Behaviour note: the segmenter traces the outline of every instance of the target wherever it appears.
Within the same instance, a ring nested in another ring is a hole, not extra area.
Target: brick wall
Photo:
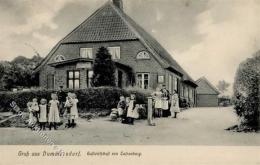
[[[95,55],[98,50],[101,46],[107,47],[120,46],[121,56],[120,60],[116,61],[129,66],[133,69],[134,73],[140,72],[149,73],[150,75],[150,87],[155,88],[157,85],[157,78],[158,74],[165,75],[165,71],[156,60],[151,56],[151,60],[137,60],[136,55],[141,51],[145,50],[147,51],[145,47],[138,41],[122,41],[120,42],[114,42],[94,43],[72,44],[64,44],[59,47],[52,57],[47,63],[51,63],[55,62],[54,59],[57,55],[62,55],[67,59],[65,60],[74,59],[80,57],[80,48],[93,48],[93,55]],[[47,88],[47,74],[55,74],[55,81],[57,81],[55,84],[55,88],[57,88],[61,85],[65,87],[67,86],[63,76],[67,76],[67,71],[76,67],[67,65],[61,68],[57,68],[55,73],[55,69],[47,65],[40,71],[40,86],[46,88]],[[84,72],[82,72],[82,76],[86,76]],[[82,77],[82,80],[86,80],[86,78]],[[85,87],[85,85],[81,84],[81,87]],[[84,83],[86,82],[81,82]]]

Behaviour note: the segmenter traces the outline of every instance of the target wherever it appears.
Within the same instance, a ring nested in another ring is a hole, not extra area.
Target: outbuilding
[[[198,86],[197,89],[197,106],[200,107],[214,107],[218,106],[218,96],[220,93],[216,88],[216,87],[209,82],[205,77],[199,78],[196,82]]]

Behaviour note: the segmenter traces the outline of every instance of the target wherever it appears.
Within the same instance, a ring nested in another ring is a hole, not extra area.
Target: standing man
[[[60,85],[59,90],[57,93],[58,97],[58,101],[61,103],[59,105],[60,113],[62,116],[64,113],[65,108],[64,107],[66,100],[67,95],[65,91],[63,90],[63,86],[61,86]]]
[[[170,92],[166,89],[166,85],[164,84],[163,83],[161,91],[162,93],[162,117],[166,117],[170,116],[169,104],[170,96]]]

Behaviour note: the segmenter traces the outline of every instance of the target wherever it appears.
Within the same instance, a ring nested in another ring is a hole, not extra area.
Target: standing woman
[[[51,130],[52,125],[56,131],[57,128],[57,123],[61,122],[60,121],[59,110],[59,100],[58,102],[57,98],[58,100],[57,95],[56,93],[52,93],[51,96],[52,100],[49,101],[49,105],[50,107],[48,116],[49,128]]]
[[[176,90],[174,90],[174,94],[173,92],[171,103],[172,102],[170,110],[172,115],[172,118],[177,118],[177,114],[180,113],[179,103],[179,99],[178,94]]]
[[[159,87],[157,87],[155,92],[152,93],[152,96],[154,100],[155,118],[156,117],[161,117],[162,115],[162,93]]]
[[[163,85],[161,90],[162,94],[162,117],[166,117],[170,116],[171,112],[170,114],[169,104],[170,96],[170,92],[167,90],[165,85]]]

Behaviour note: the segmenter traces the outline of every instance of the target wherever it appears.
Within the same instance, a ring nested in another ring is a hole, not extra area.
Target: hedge
[[[94,88],[82,89],[73,91],[67,90],[64,92],[75,92],[79,100],[78,107],[80,111],[87,112],[91,109],[110,109],[116,107],[117,104],[119,100],[120,95],[123,95],[127,97],[131,94],[130,93],[134,92],[136,93],[137,101],[139,104],[146,104],[147,102],[147,97],[151,94],[140,91],[125,90],[117,88],[109,87],[100,87],[98,88]],[[0,112],[6,112],[11,110],[10,103],[13,101],[15,101],[19,107],[23,110],[25,110],[27,102],[31,101],[33,98],[37,98],[39,101],[41,98],[45,98],[48,100],[52,99],[51,98],[51,93],[55,92],[57,91],[49,90],[32,90],[34,91],[14,92],[0,92]]]
[[[240,64],[240,65],[237,71],[234,85],[235,103],[235,109],[237,113],[241,120],[240,126],[243,126],[248,127],[253,129],[257,129],[257,126],[260,121],[258,121],[258,116],[260,104],[260,94],[259,89],[260,85],[260,52],[258,52],[259,54],[252,58],[247,59],[247,60]]]

